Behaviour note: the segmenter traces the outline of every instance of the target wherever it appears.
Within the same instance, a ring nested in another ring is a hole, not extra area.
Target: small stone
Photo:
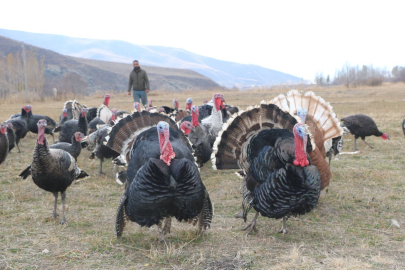
[[[48,249],[47,249],[45,249],[41,252],[45,254],[50,252],[49,251]]]

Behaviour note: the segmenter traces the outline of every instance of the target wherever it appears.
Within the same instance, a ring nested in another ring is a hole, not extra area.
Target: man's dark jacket
[[[129,91],[130,93],[132,85],[134,91],[138,91],[147,89],[150,90],[149,81],[146,71],[145,72],[143,69],[139,69],[138,71],[135,71],[135,69],[130,73],[129,80],[128,93]]]

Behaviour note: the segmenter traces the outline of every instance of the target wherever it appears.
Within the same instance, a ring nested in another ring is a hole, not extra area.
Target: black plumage
[[[9,153],[15,146],[15,141],[16,137],[12,123],[7,123],[7,136],[9,144]]]
[[[234,118],[222,135],[214,147],[215,151],[213,161],[214,169],[243,169],[244,181],[242,185],[243,203],[243,216],[246,222],[247,212],[253,207],[257,212],[255,217],[245,229],[256,230],[256,220],[259,214],[271,218],[283,218],[283,226],[280,232],[287,233],[285,222],[290,215],[302,215],[312,210],[318,202],[321,188],[321,177],[317,168],[313,165],[307,153],[312,151],[312,146],[307,128],[302,124],[297,124],[296,119],[273,104],[268,105],[262,104],[260,108],[251,109]]]
[[[20,154],[19,143],[20,145],[20,140],[25,137],[28,132],[28,128],[27,124],[28,118],[28,112],[27,106],[23,106],[22,111],[19,118],[13,118],[11,119],[6,121],[6,123],[12,123],[15,134],[15,144],[17,147]]]
[[[66,190],[75,179],[79,179],[88,176],[86,172],[77,167],[75,160],[68,152],[58,149],[50,149],[48,142],[44,135],[46,124],[46,120],[40,120],[38,123],[38,138],[34,149],[33,160],[30,166],[25,169],[19,176],[26,179],[31,171],[33,181],[38,187],[54,194],[55,200],[53,216],[56,219],[58,215],[56,210],[58,194],[60,191],[63,205],[61,224],[66,223],[65,212],[65,206]]]
[[[88,128],[88,133],[90,134],[96,131],[97,129],[97,125],[102,125],[107,124],[98,117],[95,117],[90,123],[89,121]]]
[[[9,150],[9,144],[7,134],[7,125],[3,123],[3,124],[0,125],[0,164],[1,164],[6,160]]]
[[[48,134],[52,136],[52,137],[54,141],[54,129],[55,129],[57,125],[55,121],[51,118],[47,116],[36,114],[32,114],[32,110],[30,105],[27,105],[28,109],[28,114],[27,127],[29,131],[36,134],[38,133],[38,129],[37,124],[39,120],[44,119],[46,120],[48,124],[45,130],[45,134]]]
[[[143,226],[161,225],[162,220],[166,220],[162,233],[164,234],[170,231],[171,217],[175,217],[179,221],[191,221],[198,219],[200,229],[209,227],[212,219],[212,205],[207,191],[200,177],[199,172],[187,143],[182,140],[184,135],[170,118],[157,114],[143,112],[134,114],[116,124],[110,133],[110,139],[106,145],[115,145],[120,142],[124,142],[126,138],[132,138],[134,133],[126,133],[127,128],[136,124],[139,130],[143,130],[157,119],[166,119],[158,123],[157,127],[151,127],[139,133],[132,144],[129,155],[130,159],[126,173],[126,189],[120,201],[117,213],[116,225],[117,237],[121,236],[124,228],[126,218]]]
[[[50,145],[50,149],[58,149],[63,150],[67,152],[72,156],[73,156],[76,161],[81,152],[82,147],[81,145],[81,141],[84,137],[84,134],[80,132],[76,132],[72,137],[71,139],[71,143],[61,142],[55,143],[57,144]]]
[[[87,115],[86,113],[87,122],[90,123],[93,119],[97,117],[97,112],[98,108],[94,107],[90,107],[92,108],[88,108]]]
[[[88,125],[86,116],[87,110],[86,108],[83,108],[79,118],[79,120],[69,120],[64,123],[60,128],[58,140],[58,142],[67,142],[67,143],[71,142],[71,139],[75,132],[80,132],[86,135],[88,134]]]
[[[385,140],[386,139],[390,139],[390,136],[386,133],[381,132],[372,118],[366,115],[362,114],[357,114],[353,115],[340,119],[343,121],[343,126],[346,127],[355,138],[354,143],[354,147],[356,151],[357,149],[356,141],[360,137],[365,144],[367,144],[370,148],[374,148],[370,144],[365,141],[365,137],[370,136],[374,136],[381,137]]]
[[[402,123],[402,128],[404,136],[405,134],[405,118]]]

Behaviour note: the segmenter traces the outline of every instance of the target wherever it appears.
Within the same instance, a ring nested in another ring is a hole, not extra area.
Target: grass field
[[[5,163],[0,166],[0,269],[405,269],[405,178],[405,141],[401,126],[404,115],[405,84],[396,84],[372,88],[308,88],[331,103],[340,118],[360,112],[373,117],[381,130],[392,135],[389,142],[376,137],[366,138],[376,149],[371,150],[359,140],[358,146],[363,152],[357,155],[343,155],[332,161],[332,179],[327,193],[323,192],[316,208],[307,215],[287,221],[289,233],[285,235],[277,234],[282,221],[260,217],[258,221],[258,232],[247,237],[240,229],[244,226],[243,220],[233,217],[241,209],[240,182],[231,171],[213,171],[208,163],[201,171],[201,176],[210,193],[215,210],[211,229],[199,235],[193,226],[173,221],[171,234],[167,235],[165,244],[159,241],[157,227],[143,228],[134,223],[127,224],[122,239],[117,239],[114,232],[115,214],[123,189],[113,181],[111,161],[104,162],[104,170],[108,175],[98,176],[98,161],[88,161],[89,152],[84,150],[78,160],[78,165],[92,176],[72,186],[67,191],[67,225],[61,225],[56,221],[50,219],[54,199],[52,194],[39,189],[30,178],[23,180],[16,177],[31,161],[35,138],[28,135],[24,140],[21,155],[14,149]],[[270,99],[289,90],[280,87],[249,92],[223,92],[227,103],[242,107],[257,104],[263,99]],[[183,108],[187,97],[192,96],[196,105],[212,95],[204,92],[176,95],[168,93],[156,92],[150,95],[156,106],[170,104],[174,97],[179,99]],[[58,120],[64,102],[48,102],[44,103],[33,103],[33,113],[44,114]],[[132,98],[122,95],[111,97],[110,106],[120,109],[131,110]],[[0,121],[4,121],[12,114],[20,111],[22,104],[0,104]],[[99,96],[79,101],[90,106],[99,106],[103,99]],[[353,151],[353,136],[346,136],[344,151]],[[396,220],[401,227],[394,225],[392,220]],[[62,208],[59,202],[58,211]]]

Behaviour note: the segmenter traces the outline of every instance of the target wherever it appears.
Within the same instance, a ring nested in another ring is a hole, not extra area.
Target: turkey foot
[[[241,230],[246,231],[244,230],[248,230],[246,229],[250,228],[247,234],[248,236],[252,231],[253,229],[256,233],[257,232],[256,223],[257,217],[258,219],[259,212],[256,212],[256,214],[254,218],[253,219],[250,224],[249,224]]]
[[[362,139],[363,142],[371,148],[369,149],[374,149],[374,147],[367,142],[366,143],[365,139]]]
[[[286,227],[286,220],[288,219],[287,217],[283,217],[283,224],[281,229],[278,233],[286,234],[288,233],[288,229]]]

